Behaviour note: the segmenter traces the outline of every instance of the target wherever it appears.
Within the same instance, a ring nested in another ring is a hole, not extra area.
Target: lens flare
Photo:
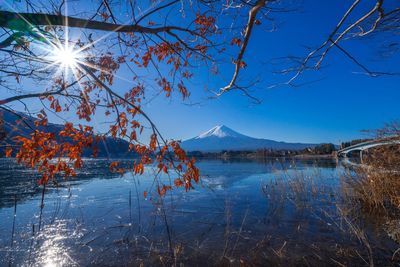
[[[79,57],[77,52],[72,49],[68,47],[61,46],[54,47],[53,51],[52,52],[52,60],[57,64],[63,67],[66,67],[71,68],[76,67],[77,62],[78,58]]]
[[[77,56],[72,49],[66,49],[62,47],[60,48],[56,48],[54,52],[54,57],[56,62],[61,65],[65,67],[72,67],[76,65],[77,60]]]

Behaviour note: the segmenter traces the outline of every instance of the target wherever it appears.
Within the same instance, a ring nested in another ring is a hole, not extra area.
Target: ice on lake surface
[[[110,173],[108,168],[110,160],[86,160],[84,169],[79,172],[77,177],[46,188],[43,210],[40,209],[42,189],[37,186],[38,174],[31,170],[25,169],[8,159],[2,159],[0,165],[0,266],[72,266],[103,265],[113,266],[136,265],[163,265],[172,253],[177,261],[189,266],[223,264],[239,265],[244,262],[260,265],[271,263],[304,265],[324,262],[335,265],[335,261],[343,263],[366,263],[356,253],[368,259],[364,245],[347,231],[343,216],[338,210],[339,200],[336,193],[341,189],[340,175],[344,170],[334,159],[304,160],[273,159],[262,161],[241,160],[237,161],[204,160],[198,162],[202,177],[201,182],[188,192],[180,189],[173,190],[161,199],[154,192],[157,185],[152,168],[148,168],[143,176],[134,176],[128,172],[121,176]],[[392,257],[391,253],[396,245],[379,226],[381,222],[377,216],[358,216],[364,228],[376,254],[375,262],[384,263]],[[144,190],[150,193],[146,200],[143,194]]]

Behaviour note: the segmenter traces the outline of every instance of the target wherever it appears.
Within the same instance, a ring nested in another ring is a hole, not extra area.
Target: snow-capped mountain
[[[200,139],[209,137],[213,136],[221,138],[227,137],[240,138],[247,137],[247,136],[240,134],[229,128],[224,125],[219,125],[214,127],[208,131],[203,133],[196,137],[194,138],[196,139]]]
[[[269,149],[279,150],[283,149],[290,150],[300,150],[309,147],[313,147],[317,144],[293,143],[279,142],[274,140],[254,138],[239,133],[224,125],[219,125],[193,138],[186,140],[181,143],[182,148],[188,151],[217,152],[224,150],[229,150],[242,151],[246,150]]]

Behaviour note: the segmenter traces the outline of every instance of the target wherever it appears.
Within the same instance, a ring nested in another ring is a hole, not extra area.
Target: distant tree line
[[[336,149],[335,145],[331,143],[324,143],[311,148],[308,148],[304,150],[302,150],[300,154],[304,154],[319,155],[323,155],[332,154]]]
[[[333,154],[336,150],[336,145],[329,143],[325,144],[321,144],[317,146],[308,148],[301,150],[287,150],[265,149],[253,150],[235,151],[225,150],[218,152],[212,152],[192,151],[187,153],[191,157],[199,158],[218,159],[223,159],[246,158],[250,159],[255,158],[260,159],[264,158],[279,157],[291,157],[301,155],[329,155]]]

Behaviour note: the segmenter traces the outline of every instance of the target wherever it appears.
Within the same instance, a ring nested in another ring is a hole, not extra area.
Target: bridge
[[[359,151],[360,153],[360,159],[362,164],[363,162],[363,151],[364,151],[371,148],[380,146],[391,145],[400,144],[400,139],[387,138],[385,139],[376,139],[360,143],[338,150],[337,155],[338,157],[343,156],[347,158],[347,154],[353,151]]]

